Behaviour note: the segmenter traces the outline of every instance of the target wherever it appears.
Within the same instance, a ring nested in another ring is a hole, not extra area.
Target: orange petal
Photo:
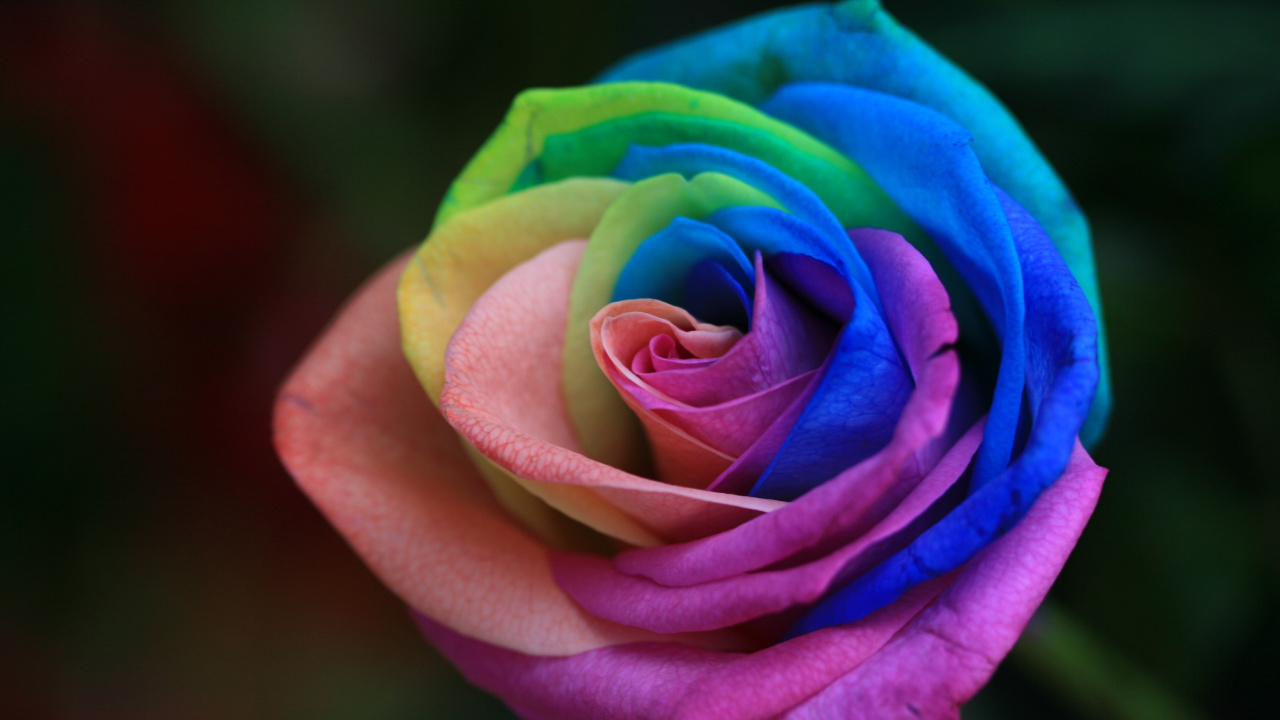
[[[298,483],[377,575],[390,588],[415,609],[469,637],[525,653],[540,655],[567,655],[616,644],[663,639],[714,648],[734,641],[732,636],[701,633],[673,637],[622,626],[591,616],[566,597],[552,578],[546,548],[519,527],[498,504],[453,433],[422,390],[401,353],[395,294],[396,283],[407,259],[403,257],[380,272],[355,297],[285,383],[275,408],[275,437],[278,453]]]
[[[623,358],[629,359],[655,335],[667,334],[697,358],[713,358],[723,356],[743,335],[736,328],[717,326],[698,322],[685,310],[654,299],[637,299],[612,303],[601,310],[591,321],[591,338],[592,350],[601,369],[617,384],[616,376],[621,376],[666,400],[675,401],[650,387],[635,375]],[[662,481],[703,490],[733,463],[734,458],[696,438],[663,416],[644,407],[627,392],[618,390],[620,397],[640,419],[649,440],[657,474]]]

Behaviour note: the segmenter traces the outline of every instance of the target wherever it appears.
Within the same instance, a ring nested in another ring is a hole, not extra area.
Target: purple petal
[[[960,374],[957,356],[947,348],[956,340],[957,330],[946,293],[925,259],[900,236],[876,231],[853,231],[851,235],[865,256],[887,307],[894,309],[886,319],[917,383],[888,445],[878,453],[784,507],[724,533],[686,543],[626,551],[613,560],[622,573],[645,576],[667,586],[693,585],[758,570],[843,533],[847,523],[861,516],[859,508],[874,500],[871,485],[888,485],[900,475],[924,476],[945,447],[948,418]],[[874,484],[863,478],[877,478]]]
[[[1059,573],[1095,507],[1107,471],[1096,466],[1077,441],[1071,463],[1064,474],[1040,496],[1030,511],[1009,533],[967,563],[952,586],[869,661],[784,717],[790,720],[816,720],[835,716],[854,718],[915,717],[958,718],[958,707],[980,689],[1013,645]]]
[[[672,643],[640,643],[614,646],[563,657],[536,656],[511,651],[463,636],[423,615],[413,615],[420,629],[461,671],[469,681],[497,695],[525,717],[564,720],[745,720],[771,717],[814,695],[870,658],[943,589],[951,578],[943,578],[917,588],[893,605],[852,625],[831,628],[751,653],[721,652],[692,648]]]
[[[818,367],[827,356],[837,328],[796,300],[790,292],[767,273],[757,254],[755,308],[752,328],[732,349],[703,367],[660,371],[639,375],[642,381],[678,403],[695,407],[703,407],[727,402],[765,390]]]
[[[901,476],[876,501],[861,503],[862,516],[846,518],[845,524],[854,539],[810,562],[783,569],[754,572],[690,586],[668,587],[647,578],[621,573],[605,558],[581,553],[552,552],[552,570],[558,584],[588,612],[608,620],[661,633],[670,633],[724,628],[819,600],[830,588],[871,567],[905,545],[962,499],[964,487],[949,493],[968,466],[982,438],[982,424],[976,425],[922,481],[917,477]]]

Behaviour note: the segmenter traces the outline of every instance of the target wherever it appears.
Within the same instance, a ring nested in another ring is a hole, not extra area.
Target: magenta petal
[[[987,681],[997,665],[1009,651],[1059,573],[1093,511],[1106,476],[1077,442],[1070,465],[1061,477],[1043,493],[1025,517],[1002,538],[965,565],[953,585],[869,661],[784,717],[790,720],[815,720],[832,717],[865,718],[905,717],[958,718],[960,705],[972,697]]]
[[[958,357],[949,348],[959,335],[945,290],[925,259],[900,236],[885,231],[855,230],[849,234],[864,255],[886,306],[894,308],[887,319],[917,384],[900,418],[891,442],[880,452],[782,508],[726,532],[685,543],[626,551],[613,560],[622,573],[646,576],[665,586],[694,585],[757,570],[847,532],[849,521],[862,518],[864,510],[879,497],[876,486],[887,488],[899,477],[924,477],[948,440],[944,435],[959,379]],[[741,463],[751,454],[750,450],[738,459]]]
[[[610,377],[619,388],[631,394],[637,404],[711,447],[729,456],[737,456],[743,452],[782,415],[787,411],[818,377],[818,371],[812,370],[761,391],[710,407],[692,407],[682,406],[647,393],[628,378],[610,373]]]
[[[870,268],[885,308],[885,320],[916,381],[929,358],[937,349],[955,343],[958,337],[958,326],[951,310],[950,299],[930,264],[898,234],[879,229],[863,228],[848,231],[849,236]]]
[[[648,435],[659,477],[666,482],[692,487],[706,488],[750,448],[752,455],[735,467],[754,469],[755,474],[731,485],[721,481],[714,490],[736,489],[743,495],[785,438],[806,405],[821,372],[817,369],[829,352],[837,327],[795,298],[765,272],[762,259],[757,257],[754,320],[751,332],[742,337],[736,329],[698,324],[686,312],[655,301],[622,300],[604,308],[593,323],[594,342],[604,351],[598,358],[602,370],[640,417]]]
[[[750,332],[745,335],[725,354],[711,363],[686,369],[681,367],[639,375],[641,380],[658,392],[680,403],[696,407],[717,405],[758,393],[818,367],[826,357],[834,339],[837,328],[796,299],[764,271],[762,261],[757,257],[754,318]],[[666,365],[655,360],[654,366]]]
[[[723,718],[760,719],[771,718],[813,695],[873,657],[896,632],[930,602],[951,582],[953,576],[948,575],[913,588],[898,601],[856,623],[828,628],[811,634],[817,636],[812,643],[798,642],[810,636],[798,638],[743,656],[703,674],[689,687],[681,701],[677,717],[688,720],[717,720]]]
[[[781,411],[739,455],[709,486],[710,491],[747,495],[756,481],[766,470],[785,442],[792,429],[808,405],[828,364],[826,362],[811,374],[808,382],[787,407]]]
[[[690,542],[621,552],[613,561],[621,572],[649,577],[662,585],[676,586],[693,585],[757,570],[847,533],[850,524],[863,518],[865,511],[901,480],[923,477],[932,464],[933,443],[944,435],[952,396],[959,379],[959,365],[954,351],[948,351],[929,360],[896,428],[893,440],[881,452],[788,505],[723,533]]]
[[[1094,507],[1105,475],[1078,446],[1070,467],[1014,529],[956,573],[916,586],[896,602],[855,623],[825,629],[748,654],[696,649],[662,642],[617,645],[563,657],[534,656],[497,647],[466,637],[423,616],[415,616],[421,629],[470,681],[494,693],[528,718],[627,720],[758,720],[779,717],[795,720],[835,718],[957,718],[959,705],[973,695],[1007,653],[1060,570]]]
[[[826,629],[749,654],[695,649],[671,643],[640,643],[614,646],[565,657],[543,657],[514,652],[463,636],[424,616],[414,614],[421,631],[474,683],[498,696],[527,718],[566,720],[756,720],[775,716],[818,692],[869,659],[942,590],[951,579],[947,576],[915,588],[900,600],[854,624]]]
[[[664,633],[717,629],[732,626],[799,605],[816,602],[833,586],[867,569],[910,542],[919,532],[949,511],[962,496],[952,491],[968,465],[982,438],[982,426],[978,423],[917,486],[907,479],[883,495],[885,502],[864,504],[865,517],[845,522],[856,538],[810,562],[783,569],[747,573],[691,586],[668,587],[641,576],[622,574],[607,559],[579,553],[552,552],[552,570],[558,584],[589,613],[618,623]]]
[[[471,682],[495,694],[527,715],[567,720],[647,720],[673,717],[674,707],[686,688],[698,677],[738,655],[694,648],[671,643],[647,643],[620,645],[563,657],[534,656],[512,651],[463,636],[416,612],[413,616],[422,632],[450,659]]]

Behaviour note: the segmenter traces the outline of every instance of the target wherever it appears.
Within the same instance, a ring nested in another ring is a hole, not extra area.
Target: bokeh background
[[[447,183],[496,124],[513,94],[526,87],[577,85],[629,52],[775,5],[763,0],[490,0],[35,0],[0,3],[0,658],[0,717],[25,719],[510,718],[500,703],[466,684],[415,632],[406,614],[292,485],[269,447],[269,408],[276,385],[348,293],[379,264],[422,238]],[[1117,411],[1096,459],[1112,471],[1098,511],[1040,616],[991,683],[965,711],[966,719],[1269,717],[1280,667],[1280,283],[1280,3],[1087,0],[886,0],[887,9],[1002,96],[1060,171],[1093,223],[1114,363]]]

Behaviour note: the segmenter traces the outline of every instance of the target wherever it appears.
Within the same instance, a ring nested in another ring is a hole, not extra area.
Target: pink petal
[[[595,720],[740,720],[769,718],[814,694],[873,655],[946,585],[950,578],[942,578],[915,589],[894,604],[852,625],[827,629],[749,654],[702,650],[665,643],[647,643],[617,646],[560,658],[539,657],[515,652],[466,638],[429,619],[416,615],[419,627],[471,682],[497,695],[526,717]]]
[[[275,407],[275,443],[280,456],[296,481],[380,579],[409,605],[464,634],[495,645],[543,655],[567,655],[614,644],[653,639],[658,636],[593,617],[570,600],[553,580],[545,547],[516,525],[500,506],[464,452],[454,433],[429,401],[402,354],[396,308],[396,285],[407,255],[382,270],[357,293],[284,384]],[[679,640],[721,647],[728,637],[688,636]]]
[[[885,494],[903,496],[900,482],[908,485],[926,474],[950,441],[946,433],[953,399],[959,380],[959,364],[955,352],[946,348],[957,340],[958,332],[945,291],[925,259],[899,235],[881,231],[853,231],[849,234],[865,257],[889,314],[887,320],[917,383],[888,445],[875,455],[781,509],[724,533],[686,543],[626,551],[615,558],[614,565],[623,573],[644,576],[666,586],[695,585],[754,571],[806,550],[840,538]]]
[[[1009,533],[965,565],[954,584],[870,660],[785,717],[791,720],[814,720],[836,716],[854,718],[958,718],[960,705],[972,697],[989,679],[996,666],[1010,650],[1059,573],[1093,511],[1106,475],[1077,443],[1070,465],[1062,476],[1044,492],[1024,518]]]
[[[710,489],[743,493],[775,453],[804,407],[821,372],[817,370],[831,348],[837,327],[803,305],[764,271],[762,258],[757,256],[753,324],[751,332],[733,341],[732,347],[699,348],[693,342],[709,335],[735,333],[732,329],[700,325],[684,311],[654,300],[631,300],[614,303],[601,310],[592,323],[592,343],[601,367],[646,427],[660,478],[673,484]],[[715,481],[747,449],[754,449],[750,458],[732,465],[741,482]]]
[[[663,633],[724,628],[819,600],[830,589],[865,571],[907,544],[922,530],[938,520],[962,498],[952,491],[970,462],[982,438],[982,424],[976,425],[906,497],[890,496],[883,505],[893,509],[877,522],[878,506],[870,505],[862,522],[851,522],[853,540],[808,562],[783,569],[757,571],[690,586],[670,587],[644,577],[621,573],[607,559],[579,553],[552,552],[553,573],[561,586],[588,611],[610,620]]]
[[[817,368],[828,355],[838,328],[803,305],[764,271],[761,258],[757,258],[753,321],[751,331],[721,357],[703,368],[679,368],[640,374],[638,380],[640,384],[680,404],[696,407],[713,406],[758,393]]]
[[[677,486],[632,475],[582,456],[567,419],[560,388],[560,356],[567,319],[568,297],[584,243],[577,241],[558,245],[510,271],[476,302],[450,343],[446,363],[446,384],[440,406],[452,425],[481,453],[525,482],[525,486],[583,523],[599,528],[593,521],[600,513],[612,512],[634,520],[659,538],[679,541],[721,531],[784,505],[780,502],[722,494]]]

